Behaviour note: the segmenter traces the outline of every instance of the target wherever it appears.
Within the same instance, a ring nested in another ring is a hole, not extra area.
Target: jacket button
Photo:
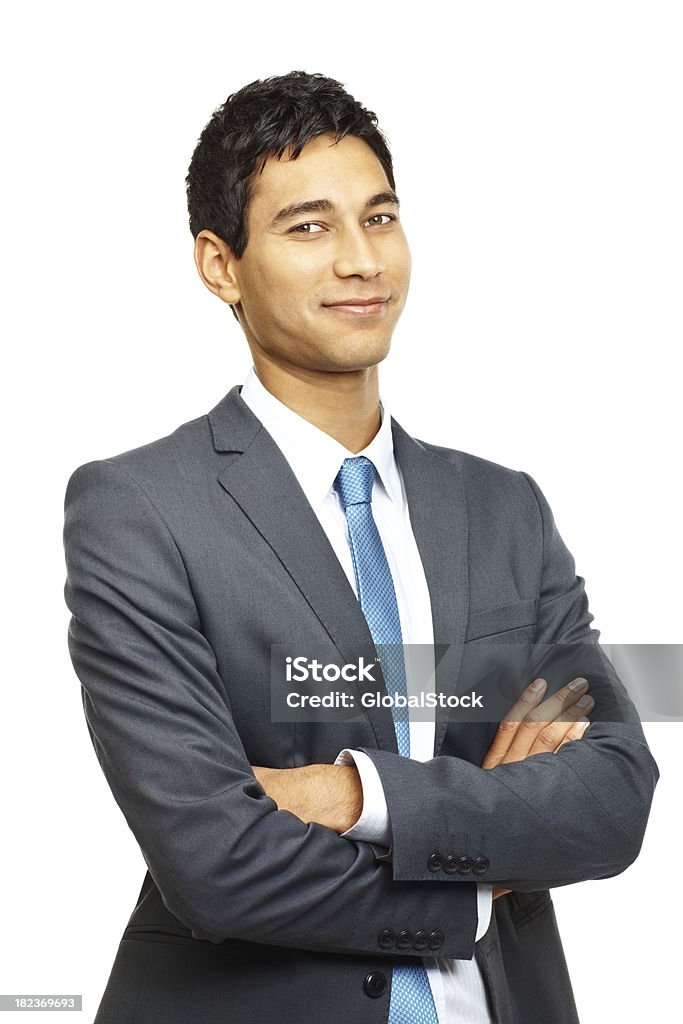
[[[402,930],[399,934],[396,940],[396,948],[400,950],[405,950],[411,948],[413,940],[413,933],[408,930]]]
[[[430,949],[436,949],[440,948],[444,941],[444,936],[442,930],[436,930],[431,933],[429,937],[428,944]]]
[[[395,933],[390,929],[385,929],[378,935],[378,944],[380,948],[386,949],[393,948],[395,940]]]
[[[428,947],[429,940],[429,936],[427,932],[423,930],[418,930],[415,934],[413,941],[413,948],[418,951],[423,950]]]
[[[482,874],[489,868],[490,864],[488,857],[484,856],[478,856],[474,861],[472,868],[472,871],[476,874]]]
[[[384,973],[380,971],[373,971],[367,975],[364,980],[363,987],[367,995],[373,998],[377,998],[383,995],[387,987],[387,979]]]
[[[474,861],[472,857],[468,856],[464,856],[459,859],[459,864],[457,869],[459,874],[467,874],[473,869]]]
[[[427,864],[429,870],[433,872],[439,871],[442,867],[443,860],[441,854],[434,852],[429,858]]]
[[[460,859],[454,855],[449,854],[446,858],[443,869],[446,873],[451,874],[455,873],[459,869]]]

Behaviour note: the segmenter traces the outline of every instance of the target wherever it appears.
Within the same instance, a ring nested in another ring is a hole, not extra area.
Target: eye
[[[323,230],[320,225],[310,222],[306,222],[301,224],[297,225],[290,229],[291,233],[314,234],[318,233]]]
[[[376,214],[370,217],[366,223],[376,226],[381,226],[397,219],[395,216],[388,214]]]

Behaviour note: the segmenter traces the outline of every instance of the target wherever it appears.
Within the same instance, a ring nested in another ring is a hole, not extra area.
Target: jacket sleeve
[[[538,627],[535,642],[547,663],[554,661],[556,672],[565,664],[565,682],[580,673],[588,679],[593,694],[601,694],[583,739],[563,746],[557,753],[539,754],[522,761],[486,770],[459,757],[443,755],[422,763],[401,757],[393,752],[362,747],[380,773],[391,822],[393,879],[398,880],[429,880],[459,883],[473,877],[519,891],[532,891],[618,874],[637,858],[641,846],[659,771],[647,745],[637,712],[598,642],[599,632],[590,628],[591,619],[582,577],[576,576],[574,561],[557,530],[549,505],[535,482],[526,474],[542,524],[543,544]],[[455,869],[458,863],[466,865],[464,874]]]
[[[386,937],[405,931],[426,933],[430,955],[471,958],[477,924],[476,889],[473,884],[444,896],[442,887],[394,881],[383,848],[345,838],[317,823],[305,824],[288,811],[280,811],[255,778],[232,717],[226,687],[218,672],[215,655],[203,632],[183,557],[165,521],[140,484],[116,461],[101,460],[81,465],[68,480],[65,503],[64,541],[67,575],[64,593],[71,614],[67,643],[80,682],[86,719],[98,760],[168,909],[199,938],[219,943],[230,938],[324,952],[396,955],[396,946]],[[425,946],[400,950],[403,955],[425,955]]]

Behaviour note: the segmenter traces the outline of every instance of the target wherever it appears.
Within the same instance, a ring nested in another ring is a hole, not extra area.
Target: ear
[[[237,260],[229,246],[218,236],[210,230],[202,230],[195,239],[194,254],[195,263],[199,274],[206,287],[225,302],[232,305],[240,301],[240,291],[234,271],[234,266]]]

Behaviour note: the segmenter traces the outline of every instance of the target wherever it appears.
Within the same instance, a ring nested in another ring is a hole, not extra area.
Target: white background
[[[84,993],[83,1021],[91,1021],[145,871],[141,854],[106,786],[91,747],[66,646],[68,612],[63,601],[62,503],[66,481],[76,465],[148,442],[212,407],[249,369],[247,347],[228,308],[206,292],[194,268],[183,180],[196,139],[214,108],[246,81],[299,68],[335,76],[377,113],[390,141],[414,265],[411,295],[383,373],[383,396],[400,423],[417,437],[462,449],[531,473],[545,492],[586,585],[603,642],[680,643],[680,394],[682,189],[682,26],[678,3],[632,2],[421,4],[411,10],[370,2],[340,5],[296,4],[268,12],[262,5],[23,3],[5,14],[2,48],[4,367],[2,414],[4,661],[1,732],[3,830],[0,992]],[[645,726],[662,774],[641,858],[622,876],[554,891],[556,906],[583,1024],[676,1018],[680,911],[680,723]]]

